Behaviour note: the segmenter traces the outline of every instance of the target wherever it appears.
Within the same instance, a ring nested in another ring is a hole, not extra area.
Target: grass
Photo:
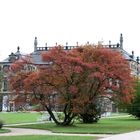
[[[86,137],[85,135],[85,137],[81,136],[83,137],[79,136],[41,136],[35,135],[37,136],[33,135],[35,136],[4,136],[0,137],[0,140],[67,140],[65,139],[70,140],[94,140],[97,138],[95,137],[89,137],[91,136]]]
[[[69,126],[65,127],[57,126],[53,123],[37,124],[28,125],[20,126],[16,126],[14,127],[30,128],[39,129],[50,130],[53,132],[62,133],[60,132],[67,133],[86,133],[109,134],[115,134],[129,132],[137,130],[140,130],[140,121],[138,120],[133,117],[125,117],[123,116],[127,114],[118,114],[118,116],[123,115],[122,116],[122,119],[121,117],[117,118],[103,118],[96,124],[87,124],[75,123],[74,126]],[[21,123],[30,122],[37,122],[40,117],[41,119],[41,113],[33,113],[27,112],[23,113],[23,112],[16,113],[11,112],[13,113],[0,113],[0,121],[1,119],[3,120],[5,124]],[[111,115],[113,116],[117,116],[116,114]],[[1,134],[1,130],[0,132]]]
[[[92,133],[101,134],[117,134],[122,133],[129,132],[137,130],[140,130],[140,121],[136,119],[133,117],[124,117],[122,118],[106,118],[102,119],[96,124],[85,124],[77,123],[73,125],[75,126],[66,126],[68,127],[57,126],[53,123],[39,124],[26,125],[20,126],[16,126],[14,127],[27,128],[40,129],[47,130],[51,130],[52,132],[63,133],[89,133],[94,134]]]
[[[2,120],[5,124],[9,124],[22,123],[27,123],[40,121],[38,120],[40,119],[45,115],[46,115],[46,113],[44,114],[39,112],[32,112],[34,113],[30,112],[0,112],[0,120]],[[127,114],[118,113],[120,114],[115,113],[115,114],[110,115],[113,116],[120,116],[122,115],[123,116]]]
[[[14,112],[1,112],[0,115],[0,120],[1,120],[6,124],[10,124],[21,123],[36,122],[37,122],[37,120],[41,117],[41,113],[37,113],[25,112],[18,112],[20,113]]]

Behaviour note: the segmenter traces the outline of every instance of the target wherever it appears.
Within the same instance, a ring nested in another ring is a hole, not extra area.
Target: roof
[[[41,57],[42,51],[38,51],[36,52],[31,53],[31,59],[34,64],[42,65],[45,64],[49,64],[49,62],[44,62],[42,59],[42,55]]]
[[[8,63],[6,64],[10,63],[9,64],[14,62],[14,61],[19,59],[19,57],[20,59],[23,54],[20,53],[20,49],[18,45],[17,50],[17,52],[13,53],[12,51],[11,54],[8,56],[10,57],[8,57],[2,61],[0,62],[1,64],[4,63]]]
[[[133,54],[129,54],[128,52],[121,48],[116,47],[111,49],[118,51],[123,55],[126,60],[131,61],[136,61],[137,63],[137,59],[136,56],[135,58]]]

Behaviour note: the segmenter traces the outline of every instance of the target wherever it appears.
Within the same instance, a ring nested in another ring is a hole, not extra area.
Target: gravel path
[[[12,136],[27,135],[57,135],[72,136],[97,136],[97,137],[101,139],[99,140],[140,140],[140,131],[136,131],[128,133],[115,135],[101,134],[74,134],[58,133],[54,133],[50,131],[46,130],[31,129],[17,128],[12,128],[9,126],[22,125],[20,124],[13,124],[9,125],[4,125],[7,127],[3,127],[12,131],[8,133],[0,133],[0,136]],[[34,122],[36,123],[22,123],[25,124],[30,124],[45,123],[43,122],[36,122],[38,123]]]
[[[7,133],[1,133],[0,136],[10,136],[25,135],[56,135],[71,136],[96,136],[102,138],[111,136],[112,135],[102,134],[73,134],[59,133],[52,133],[51,131],[45,130],[31,129],[16,128],[11,128],[7,127],[5,128],[11,130],[11,132]]]
[[[100,138],[100,140],[139,140],[140,138],[140,131],[137,131],[128,133],[115,135],[99,134],[74,134],[58,133],[52,133],[51,131],[45,130],[31,129],[15,128],[6,127],[6,129],[8,129],[12,131],[8,133],[1,133],[0,136],[12,136],[27,135],[56,135],[71,136],[96,136]]]

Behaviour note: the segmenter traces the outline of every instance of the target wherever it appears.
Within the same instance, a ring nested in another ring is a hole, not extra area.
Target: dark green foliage
[[[97,123],[100,119],[102,114],[103,114],[110,111],[109,109],[111,105],[111,100],[109,98],[105,97],[99,97],[97,98],[92,102],[89,104],[85,105],[85,109],[83,113],[80,114],[80,118],[82,119],[83,123]]]
[[[140,119],[140,81],[136,82],[136,87],[135,88],[136,92],[135,93],[135,97],[132,103],[129,105],[127,111],[128,109],[128,113],[134,116],[139,119]]]
[[[102,112],[101,111],[101,105],[100,105],[98,100],[97,99],[95,103],[91,102],[90,104],[85,105],[85,111],[84,112],[80,114],[80,118],[82,119],[83,123],[97,123],[100,118]]]
[[[97,123],[100,118],[100,116],[98,115],[90,114],[84,113],[86,114],[82,114],[80,115],[83,121],[83,123]]]
[[[3,126],[3,121],[0,120],[0,130]]]
[[[140,119],[140,95],[137,95],[131,105],[128,106],[128,113],[132,114],[133,115],[137,118]]]

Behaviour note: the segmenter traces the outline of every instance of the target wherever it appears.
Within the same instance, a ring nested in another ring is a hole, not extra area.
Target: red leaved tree
[[[42,54],[43,61],[46,62],[40,66],[36,66],[38,70],[28,72],[24,70],[20,71],[18,66],[21,66],[21,64],[15,64],[14,69],[18,68],[17,74],[11,78],[11,86],[18,94],[22,93],[19,91],[22,90],[22,92],[30,94],[32,98],[36,103],[41,103],[45,110],[47,110],[54,122],[59,125],[68,125],[72,123],[74,117],[80,114],[84,122],[94,122],[99,114],[98,104],[100,99],[106,97],[111,99],[115,101],[130,102],[133,97],[133,79],[130,74],[130,70],[129,65],[119,52],[113,51],[109,49],[100,47],[96,47],[88,45],[71,50],[64,50],[63,47],[58,47],[48,51],[48,52]],[[63,112],[63,119],[59,120],[54,114],[53,110],[60,108],[61,112]],[[25,63],[24,65],[22,61],[23,68],[26,65],[30,64],[34,65],[31,60],[28,63],[26,59]]]
[[[87,101],[83,102],[82,110],[81,115],[82,118],[84,123],[94,122],[98,121],[99,118],[102,112],[101,111],[102,101],[106,99],[107,98],[111,101],[118,103],[119,102],[123,102],[128,103],[132,101],[133,95],[134,90],[133,89],[134,84],[133,83],[133,76],[130,74],[131,72],[129,64],[123,57],[119,52],[111,50],[110,48],[106,48],[100,47],[95,48],[92,46],[86,46],[88,47],[78,48],[74,51],[78,52],[77,57],[81,56],[83,62],[88,64],[89,66],[82,75],[87,75],[84,77],[86,77],[82,84],[80,84],[81,88],[85,87],[82,94],[85,98],[86,95],[88,97]]]

